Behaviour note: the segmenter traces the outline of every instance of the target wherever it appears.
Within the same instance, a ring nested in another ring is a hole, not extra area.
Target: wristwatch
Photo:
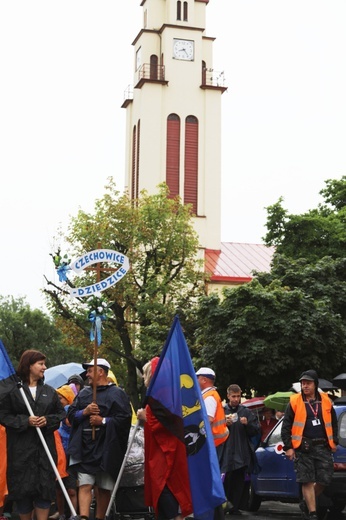
[[[102,418],[102,425],[106,425],[106,418]]]

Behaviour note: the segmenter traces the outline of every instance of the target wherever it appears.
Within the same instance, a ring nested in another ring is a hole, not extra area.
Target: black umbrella
[[[321,390],[326,391],[331,390],[335,390],[339,388],[338,386],[334,386],[334,381],[332,382],[322,378],[319,378],[319,385],[318,385]]]
[[[336,385],[335,387],[335,380],[332,382],[322,378],[319,378],[318,383],[318,387],[325,392],[335,390],[342,387]],[[301,390],[301,386],[300,382],[296,382],[295,384],[294,382],[290,390],[296,392],[300,392]],[[342,374],[345,376],[344,385],[345,383],[345,390],[346,388],[346,374]]]
[[[346,373],[341,373],[333,379],[333,384],[338,388],[344,390],[346,390]]]

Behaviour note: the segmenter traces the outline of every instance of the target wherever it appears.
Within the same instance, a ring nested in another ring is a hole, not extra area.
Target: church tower
[[[159,183],[166,182],[172,196],[180,195],[182,202],[192,204],[195,228],[199,235],[201,248],[220,250],[221,242],[221,95],[225,91],[223,73],[214,72],[212,50],[214,38],[205,35],[207,0],[142,0],[143,16],[143,25],[133,42],[134,50],[134,71],[133,88],[128,87],[122,107],[126,108],[126,173],[125,186],[132,198],[136,198],[142,189],[154,194]]]

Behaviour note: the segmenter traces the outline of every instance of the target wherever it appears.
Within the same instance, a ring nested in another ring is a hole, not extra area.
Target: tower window
[[[150,79],[158,79],[158,59],[157,55],[151,55],[150,58]]]
[[[135,199],[136,197],[137,189],[136,160],[136,145],[137,131],[136,126],[133,127],[132,140],[132,150],[131,171],[131,199]]]
[[[197,215],[198,209],[198,121],[196,117],[189,115],[185,121],[185,153],[184,176],[184,203],[192,205],[193,214]]]
[[[179,0],[177,2],[177,20],[181,20],[181,1]]]
[[[206,62],[204,61],[202,61],[202,85],[206,85],[206,72],[207,74]]]
[[[167,131],[166,154],[166,182],[170,192],[169,196],[172,198],[179,195],[180,183],[179,184],[180,166],[180,117],[176,114],[170,114],[167,119]]]
[[[138,120],[137,129],[137,134],[136,153],[136,186],[135,184],[136,189],[135,193],[135,197],[138,198],[139,194],[139,174],[140,154],[140,120]]]
[[[184,1],[183,6],[183,19],[184,21],[188,21],[188,2],[186,1]]]

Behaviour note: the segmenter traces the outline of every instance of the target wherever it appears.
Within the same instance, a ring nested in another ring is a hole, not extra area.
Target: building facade
[[[143,25],[134,40],[133,87],[128,90],[123,106],[127,110],[126,127],[126,189],[135,199],[143,188],[152,194],[160,183],[166,182],[172,197],[179,195],[184,203],[192,204],[195,228],[199,235],[201,248],[220,249],[221,189],[221,95],[226,89],[223,83],[223,74],[213,70],[213,38],[205,35],[207,0],[144,0],[140,3],[143,10]]]
[[[133,42],[133,86],[127,89],[122,107],[126,109],[126,159],[125,188],[133,199],[137,198],[143,188],[153,194],[160,183],[166,182],[172,197],[179,195],[184,203],[191,204],[194,217],[194,225],[200,239],[200,253],[210,278],[208,289],[220,292],[225,286],[236,285],[250,281],[254,271],[269,271],[273,250],[260,244],[243,244],[221,243],[221,97],[227,88],[224,84],[224,74],[213,69],[213,43],[216,38],[206,35],[206,19],[209,0],[142,0],[140,6],[143,10],[143,24]]]

